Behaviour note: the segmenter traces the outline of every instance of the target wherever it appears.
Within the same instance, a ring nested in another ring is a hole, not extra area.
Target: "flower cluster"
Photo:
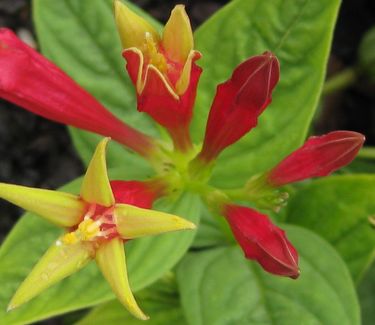
[[[105,153],[108,137],[99,143],[83,181],[79,195],[23,187],[15,185],[0,184],[0,197],[31,211],[68,230],[47,251],[15,293],[9,308],[15,308],[77,270],[77,262],[82,268],[89,260],[94,259],[118,298],[130,312],[140,319],[147,318],[139,308],[131,292],[127,278],[123,243],[134,238],[169,231],[195,228],[192,223],[176,216],[151,210],[154,201],[173,192],[194,191],[199,192],[213,210],[226,218],[236,240],[243,250],[246,258],[257,261],[266,272],[295,279],[299,276],[298,253],[283,231],[266,215],[235,202],[249,202],[254,207],[278,211],[288,197],[280,188],[285,185],[311,178],[325,176],[350,163],[355,157],[364,142],[364,135],[350,131],[335,131],[325,135],[312,137],[273,168],[250,178],[241,188],[220,189],[207,185],[216,159],[221,152],[244,136],[257,125],[259,117],[272,101],[272,94],[280,78],[280,65],[276,56],[269,51],[250,57],[236,67],[228,80],[218,86],[210,111],[202,146],[194,145],[190,139],[189,129],[201,68],[195,63],[202,55],[194,49],[193,36],[189,20],[182,5],[175,6],[161,35],[152,25],[132,11],[120,1],[114,2],[115,18],[123,49],[122,54],[126,61],[126,69],[134,86],[139,112],[145,112],[169,133],[173,148],[127,125],[113,115],[55,65],[22,42],[8,29],[0,29],[0,96],[34,113],[56,121],[109,137],[153,163],[157,161],[170,167],[162,171],[157,170],[158,175],[146,181],[109,181],[106,170]]]

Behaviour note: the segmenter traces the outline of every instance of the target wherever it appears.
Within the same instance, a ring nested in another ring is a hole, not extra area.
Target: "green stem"
[[[189,166],[189,175],[192,180],[198,180],[203,183],[207,182],[211,176],[213,166],[213,162],[207,162],[201,159],[199,155],[194,158],[194,159],[190,161]]]
[[[175,150],[180,152],[185,153],[189,152],[192,148],[192,143],[188,126],[186,126],[182,125],[182,126],[172,129],[168,129],[173,141]]]
[[[243,188],[238,188],[234,189],[227,189],[222,191],[231,199],[234,200],[245,200],[246,198],[246,194]]]
[[[341,90],[353,84],[357,79],[357,72],[355,68],[354,67],[350,67],[341,71],[326,81],[323,88],[323,96],[328,95],[335,92],[339,90]]]
[[[363,147],[359,152],[357,156],[358,158],[369,159],[374,159],[375,161],[375,147]]]

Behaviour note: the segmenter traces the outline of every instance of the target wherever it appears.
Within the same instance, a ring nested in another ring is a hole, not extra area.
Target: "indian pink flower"
[[[138,110],[147,113],[156,121],[167,129],[173,139],[175,147],[183,151],[191,146],[189,131],[189,126],[192,116],[198,81],[202,70],[195,63],[201,56],[200,52],[193,50],[193,36],[189,20],[183,5],[178,5],[174,8],[161,36],[147,21],[133,12],[120,1],[116,0],[114,4],[116,21],[123,48],[123,55],[127,62],[126,68],[136,89],[138,101]]]
[[[253,128],[257,125],[257,121],[259,116],[270,103],[272,92],[276,85],[279,79],[279,64],[277,59],[271,52],[266,52],[261,55],[251,57],[236,67],[230,79],[223,83],[218,85],[216,94],[212,104],[207,123],[205,137],[202,150],[198,157],[205,162],[210,162],[218,156],[222,150],[237,141]]]
[[[60,69],[51,62],[23,42],[10,30],[1,27],[0,32],[0,64],[1,68],[0,81],[0,97],[16,104],[34,113],[49,119],[106,136],[110,136],[116,141],[146,157],[152,156],[156,146],[153,139],[120,121],[98,102],[95,98],[82,88]]]
[[[363,145],[365,138],[362,134],[351,131],[334,131],[321,136],[311,136],[304,144],[304,145],[293,152],[283,160],[267,174],[267,179],[269,183],[276,187],[310,178],[326,176],[348,164],[354,159]]]
[[[194,224],[174,215],[148,209],[154,200],[161,194],[159,187],[155,187],[152,181],[143,184],[135,181],[119,181],[109,182],[106,168],[105,149],[109,138],[105,138],[98,145],[84,177],[79,196],[67,193],[0,183],[0,198],[7,200],[48,220],[58,226],[66,228],[67,232],[59,238],[52,245],[36,264],[31,272],[18,289],[11,300],[8,309],[13,309],[28,301],[52,285],[82,268],[93,258],[119,300],[133,315],[141,319],[148,318],[141,310],[134,298],[128,280],[123,243],[130,239],[172,231],[186,229],[195,229]]]
[[[296,250],[287,238],[284,231],[273,224],[267,216],[249,208],[226,203],[222,211],[229,224],[236,239],[244,252],[246,258],[257,261],[262,267],[266,271],[276,275],[285,276],[295,279],[299,276],[298,259],[298,254]]]

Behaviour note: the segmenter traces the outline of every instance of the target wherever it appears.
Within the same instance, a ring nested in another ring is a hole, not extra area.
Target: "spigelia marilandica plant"
[[[15,34],[5,28],[0,31],[0,96],[46,118],[109,137],[147,160],[154,169],[156,175],[144,181],[109,181],[106,172],[104,154],[107,138],[100,143],[88,168],[79,196],[0,184],[0,197],[36,213],[61,226],[68,228],[68,232],[59,238],[40,260],[9,303],[11,309],[27,301],[48,287],[76,271],[76,262],[82,267],[94,258],[118,298],[132,314],[141,319],[147,318],[135,302],[128,282],[123,249],[123,242],[137,237],[169,231],[194,228],[193,223],[171,214],[150,210],[157,199],[164,199],[175,201],[187,191],[199,196],[231,240],[237,241],[246,258],[257,262],[265,271],[275,275],[297,279],[300,274],[298,249],[266,211],[279,212],[287,201],[288,195],[283,186],[311,178],[326,176],[348,164],[354,159],[364,142],[364,135],[350,131],[334,131],[324,135],[311,137],[301,146],[271,168],[243,177],[243,187],[217,186],[211,180],[215,167],[226,162],[218,158],[224,150],[235,144],[257,126],[260,116],[272,102],[273,93],[283,75],[278,58],[269,50],[253,55],[235,67],[228,79],[218,85],[211,106],[202,143],[193,141],[189,130],[202,69],[195,63],[203,55],[194,48],[194,40],[189,20],[182,5],[175,6],[162,33],[119,0],[115,0],[113,5],[115,22],[120,38],[128,75],[134,88],[138,111],[146,113],[164,130],[164,138],[157,138],[126,124],[108,110],[53,63],[19,40]]]

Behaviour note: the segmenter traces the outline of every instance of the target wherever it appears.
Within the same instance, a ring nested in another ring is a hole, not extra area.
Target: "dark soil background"
[[[0,181],[44,188],[56,188],[75,178],[83,173],[83,167],[73,147],[66,127],[46,120],[36,116],[0,99]],[[367,138],[367,145],[375,145],[375,87],[364,75],[353,86],[329,96],[323,100],[321,115],[316,119],[314,133],[321,133],[336,129],[346,129],[358,131],[364,133]],[[343,0],[336,28],[328,72],[329,77],[356,63],[358,46],[363,35],[370,27],[375,25],[375,0]],[[166,21],[173,6],[178,3],[185,3],[194,28],[198,25],[228,1],[224,0],[188,0],[184,1],[148,0],[132,0],[162,22]],[[30,1],[26,0],[0,0],[0,27],[7,27],[12,29],[25,39],[35,43],[35,36],[31,20]],[[22,212],[19,208],[0,200],[0,243]],[[42,322],[41,324],[68,324],[72,323],[77,314],[74,314]]]

